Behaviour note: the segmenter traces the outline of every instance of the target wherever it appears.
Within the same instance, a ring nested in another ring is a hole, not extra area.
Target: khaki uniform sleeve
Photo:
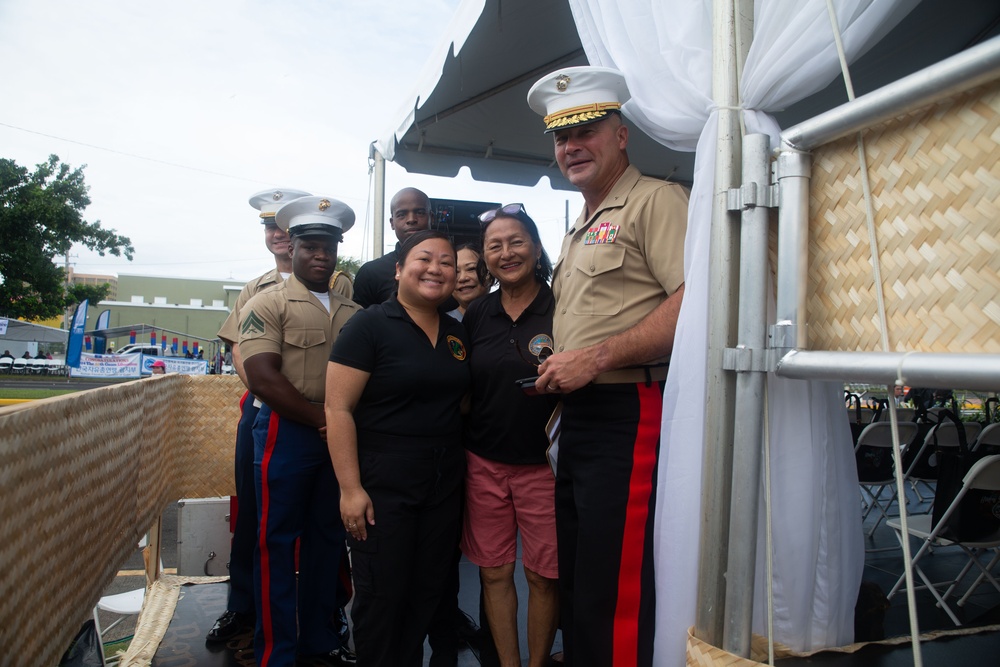
[[[220,329],[218,333],[219,338],[229,344],[235,344],[239,342],[239,337],[240,315],[242,309],[252,296],[251,291],[251,285],[247,284],[239,294],[232,310]]]
[[[684,281],[684,246],[687,226],[688,198],[686,190],[677,184],[656,188],[647,201],[636,228],[637,242],[643,253],[650,271],[668,295],[674,293]]]
[[[271,352],[280,355],[282,351],[284,311],[281,299],[276,298],[276,292],[262,292],[249,300],[241,310],[238,341],[241,354],[244,360],[256,354]]]

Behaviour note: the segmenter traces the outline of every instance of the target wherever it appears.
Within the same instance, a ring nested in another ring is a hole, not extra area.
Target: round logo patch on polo
[[[446,340],[449,350],[454,358],[460,361],[465,361],[467,354],[466,349],[462,341],[458,338],[452,335],[448,335]]]
[[[554,349],[553,339],[548,334],[538,334],[530,340],[528,349],[533,355],[538,356],[544,348]]]

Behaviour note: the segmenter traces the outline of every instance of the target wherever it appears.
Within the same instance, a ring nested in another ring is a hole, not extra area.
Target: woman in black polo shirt
[[[518,664],[517,600],[513,577],[519,530],[521,534],[523,567],[528,584],[528,644],[530,665],[539,665],[548,659],[557,625],[558,609],[554,477],[545,457],[548,444],[545,427],[557,400],[550,396],[527,396],[514,381],[537,374],[537,367],[552,350],[552,317],[555,303],[548,283],[553,267],[542,246],[536,225],[519,203],[483,213],[483,266],[499,289],[471,303],[462,322],[468,331],[473,382],[471,413],[467,416],[465,445],[467,450],[466,499],[461,550],[480,568],[486,611],[501,664]]]
[[[460,402],[470,386],[464,327],[437,309],[453,292],[456,280],[456,255],[448,238],[438,232],[422,231],[409,236],[400,247],[396,272],[398,292],[386,302],[368,307],[345,324],[332,349],[326,383],[327,440],[341,492],[340,510],[351,548],[355,591],[352,613],[359,665],[388,667],[420,665],[426,629],[441,597],[443,584],[459,537],[464,454],[461,445]]]

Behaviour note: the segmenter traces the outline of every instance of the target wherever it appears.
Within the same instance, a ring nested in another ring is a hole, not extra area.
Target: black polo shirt
[[[529,349],[533,340],[538,344],[546,336],[551,347],[554,300],[550,287],[542,285],[537,296],[516,321],[512,321],[501,305],[500,291],[495,291],[474,301],[469,307],[462,322],[468,333],[473,384],[471,413],[467,417],[464,445],[472,452],[487,459],[510,464],[545,464],[548,443],[545,426],[558,400],[555,396],[528,396],[517,387],[514,380],[538,375],[537,358]]]
[[[382,303],[395,293],[397,288],[395,277],[395,269],[400,245],[397,241],[395,249],[379,258],[370,261],[361,266],[354,281],[353,300],[364,308],[376,304]]]
[[[343,327],[332,348],[330,361],[371,373],[353,415],[359,434],[363,431],[399,437],[435,437],[458,438],[461,433],[460,403],[469,389],[470,375],[465,330],[458,321],[442,313],[436,346],[432,347],[426,335],[413,321],[393,295],[384,303],[371,306],[354,316]]]

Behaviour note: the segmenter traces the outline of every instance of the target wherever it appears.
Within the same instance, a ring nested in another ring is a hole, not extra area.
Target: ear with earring
[[[536,270],[540,270],[541,269],[541,265],[540,262],[536,262]]]

